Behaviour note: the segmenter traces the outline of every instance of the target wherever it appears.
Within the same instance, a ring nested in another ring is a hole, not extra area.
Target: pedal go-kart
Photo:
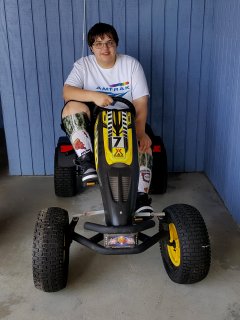
[[[182,284],[188,284],[198,282],[207,276],[210,266],[210,244],[207,229],[200,212],[195,208],[186,204],[176,204],[169,206],[158,213],[135,213],[139,171],[137,142],[134,122],[135,110],[133,106],[129,101],[122,98],[115,98],[115,104],[109,108],[100,108],[94,127],[94,147],[95,161],[104,210],[81,213],[74,215],[70,223],[67,211],[61,208],[51,207],[40,211],[35,226],[33,244],[33,278],[35,287],[44,291],[51,292],[63,289],[67,285],[70,245],[73,240],[101,254],[110,255],[136,254],[143,252],[155,244],[160,242],[160,250],[164,266],[168,275],[172,281]],[[61,138],[55,153],[55,193],[60,196],[73,196],[77,191],[77,180],[81,173],[78,166],[73,165],[75,156],[69,143]],[[91,216],[97,214],[105,214],[105,225],[88,222],[84,224],[84,229],[96,232],[91,238],[87,238],[75,232],[75,227],[82,216]],[[159,224],[159,231],[150,237],[143,232],[155,226],[155,219]],[[160,187],[152,186],[153,192],[164,192],[166,188],[166,175]],[[163,146],[162,141],[156,140],[162,144],[155,148],[157,156],[154,161],[158,161]],[[162,164],[162,171],[166,170],[166,156]],[[153,140],[153,152],[154,150],[155,140]]]
[[[67,136],[63,136],[58,139],[58,144],[55,150],[54,171],[54,188],[56,196],[63,197],[71,197],[82,191],[86,185],[83,185],[81,178],[81,167],[75,164],[76,154],[68,137]],[[152,176],[150,190],[151,194],[162,194],[166,192],[167,186],[168,175],[167,162],[167,157],[165,147],[163,142],[160,136],[155,136],[150,126],[146,123],[146,131],[151,139],[152,143],[153,164],[152,171]],[[114,98],[119,100],[123,98]]]

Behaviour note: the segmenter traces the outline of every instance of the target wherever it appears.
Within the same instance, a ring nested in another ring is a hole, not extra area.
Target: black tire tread
[[[65,210],[60,208],[52,207],[53,208],[44,209],[39,212],[35,226],[34,232],[33,243],[32,257],[33,279],[35,287],[46,292],[53,292],[61,290],[66,286],[67,280],[69,257],[69,246],[67,234],[67,229],[69,221],[68,216],[68,212]]]
[[[178,204],[167,207],[164,211],[167,215],[168,223],[174,223],[179,237],[181,254],[181,263],[179,267],[173,265],[168,255],[166,242],[160,240],[160,247],[164,265],[169,276],[175,283],[188,284],[195,283],[204,279],[207,275],[209,271],[211,260],[211,253],[209,237],[205,223],[199,211],[195,208],[189,205],[183,204]]]
[[[167,157],[166,150],[164,144],[160,136],[156,136],[152,138],[153,144],[160,145],[161,149],[161,153],[153,153],[153,158],[152,177],[150,191],[151,194],[162,194],[166,193],[168,181],[168,176]]]
[[[71,197],[77,194],[77,181],[76,170],[75,166],[71,167],[58,167],[55,163],[54,174],[54,188],[56,196],[63,197]]]

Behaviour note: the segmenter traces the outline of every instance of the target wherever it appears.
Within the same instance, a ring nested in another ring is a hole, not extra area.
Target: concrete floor
[[[163,319],[190,320],[194,319],[203,320],[240,320],[240,254],[239,250],[240,236],[239,228],[235,223],[206,177],[202,173],[173,175],[169,179],[169,186],[167,194],[161,196],[157,195],[152,196],[154,209],[158,211],[173,203],[186,203],[196,206],[202,214],[208,227],[212,248],[212,264],[208,277],[201,282],[193,285],[179,285],[171,282],[164,269],[161,259],[158,244],[140,255],[124,256],[103,256],[95,253],[75,243],[71,245],[69,279],[66,289],[56,293],[46,293],[35,289],[32,280],[31,251],[34,225],[38,211],[44,207],[57,206],[67,209],[70,215],[87,210],[101,209],[101,200],[98,187],[90,188],[73,198],[62,199],[55,197],[53,189],[53,177],[13,177],[1,176],[0,191],[0,246],[1,250],[0,273],[0,319],[19,320],[63,319],[100,320],[131,320],[156,320]],[[80,232],[85,218],[78,225],[76,230]],[[95,218],[91,221],[103,222],[102,217]]]

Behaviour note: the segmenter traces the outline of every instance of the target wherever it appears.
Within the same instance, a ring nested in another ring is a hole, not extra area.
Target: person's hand
[[[112,104],[113,100],[110,96],[104,93],[99,92],[95,92],[93,97],[93,101],[96,105],[101,107],[105,107],[111,104]]]
[[[137,136],[138,143],[139,147],[139,151],[142,153],[150,152],[149,151],[149,150],[152,144],[152,142],[148,135],[145,132],[143,135],[139,136]]]

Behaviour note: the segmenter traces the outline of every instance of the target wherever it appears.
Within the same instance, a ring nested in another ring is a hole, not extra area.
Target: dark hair
[[[88,45],[91,47],[95,41],[96,38],[98,37],[103,38],[105,34],[106,35],[110,38],[112,38],[115,42],[117,46],[119,41],[118,35],[114,27],[111,25],[104,23],[98,23],[91,27],[91,28],[88,33]]]

